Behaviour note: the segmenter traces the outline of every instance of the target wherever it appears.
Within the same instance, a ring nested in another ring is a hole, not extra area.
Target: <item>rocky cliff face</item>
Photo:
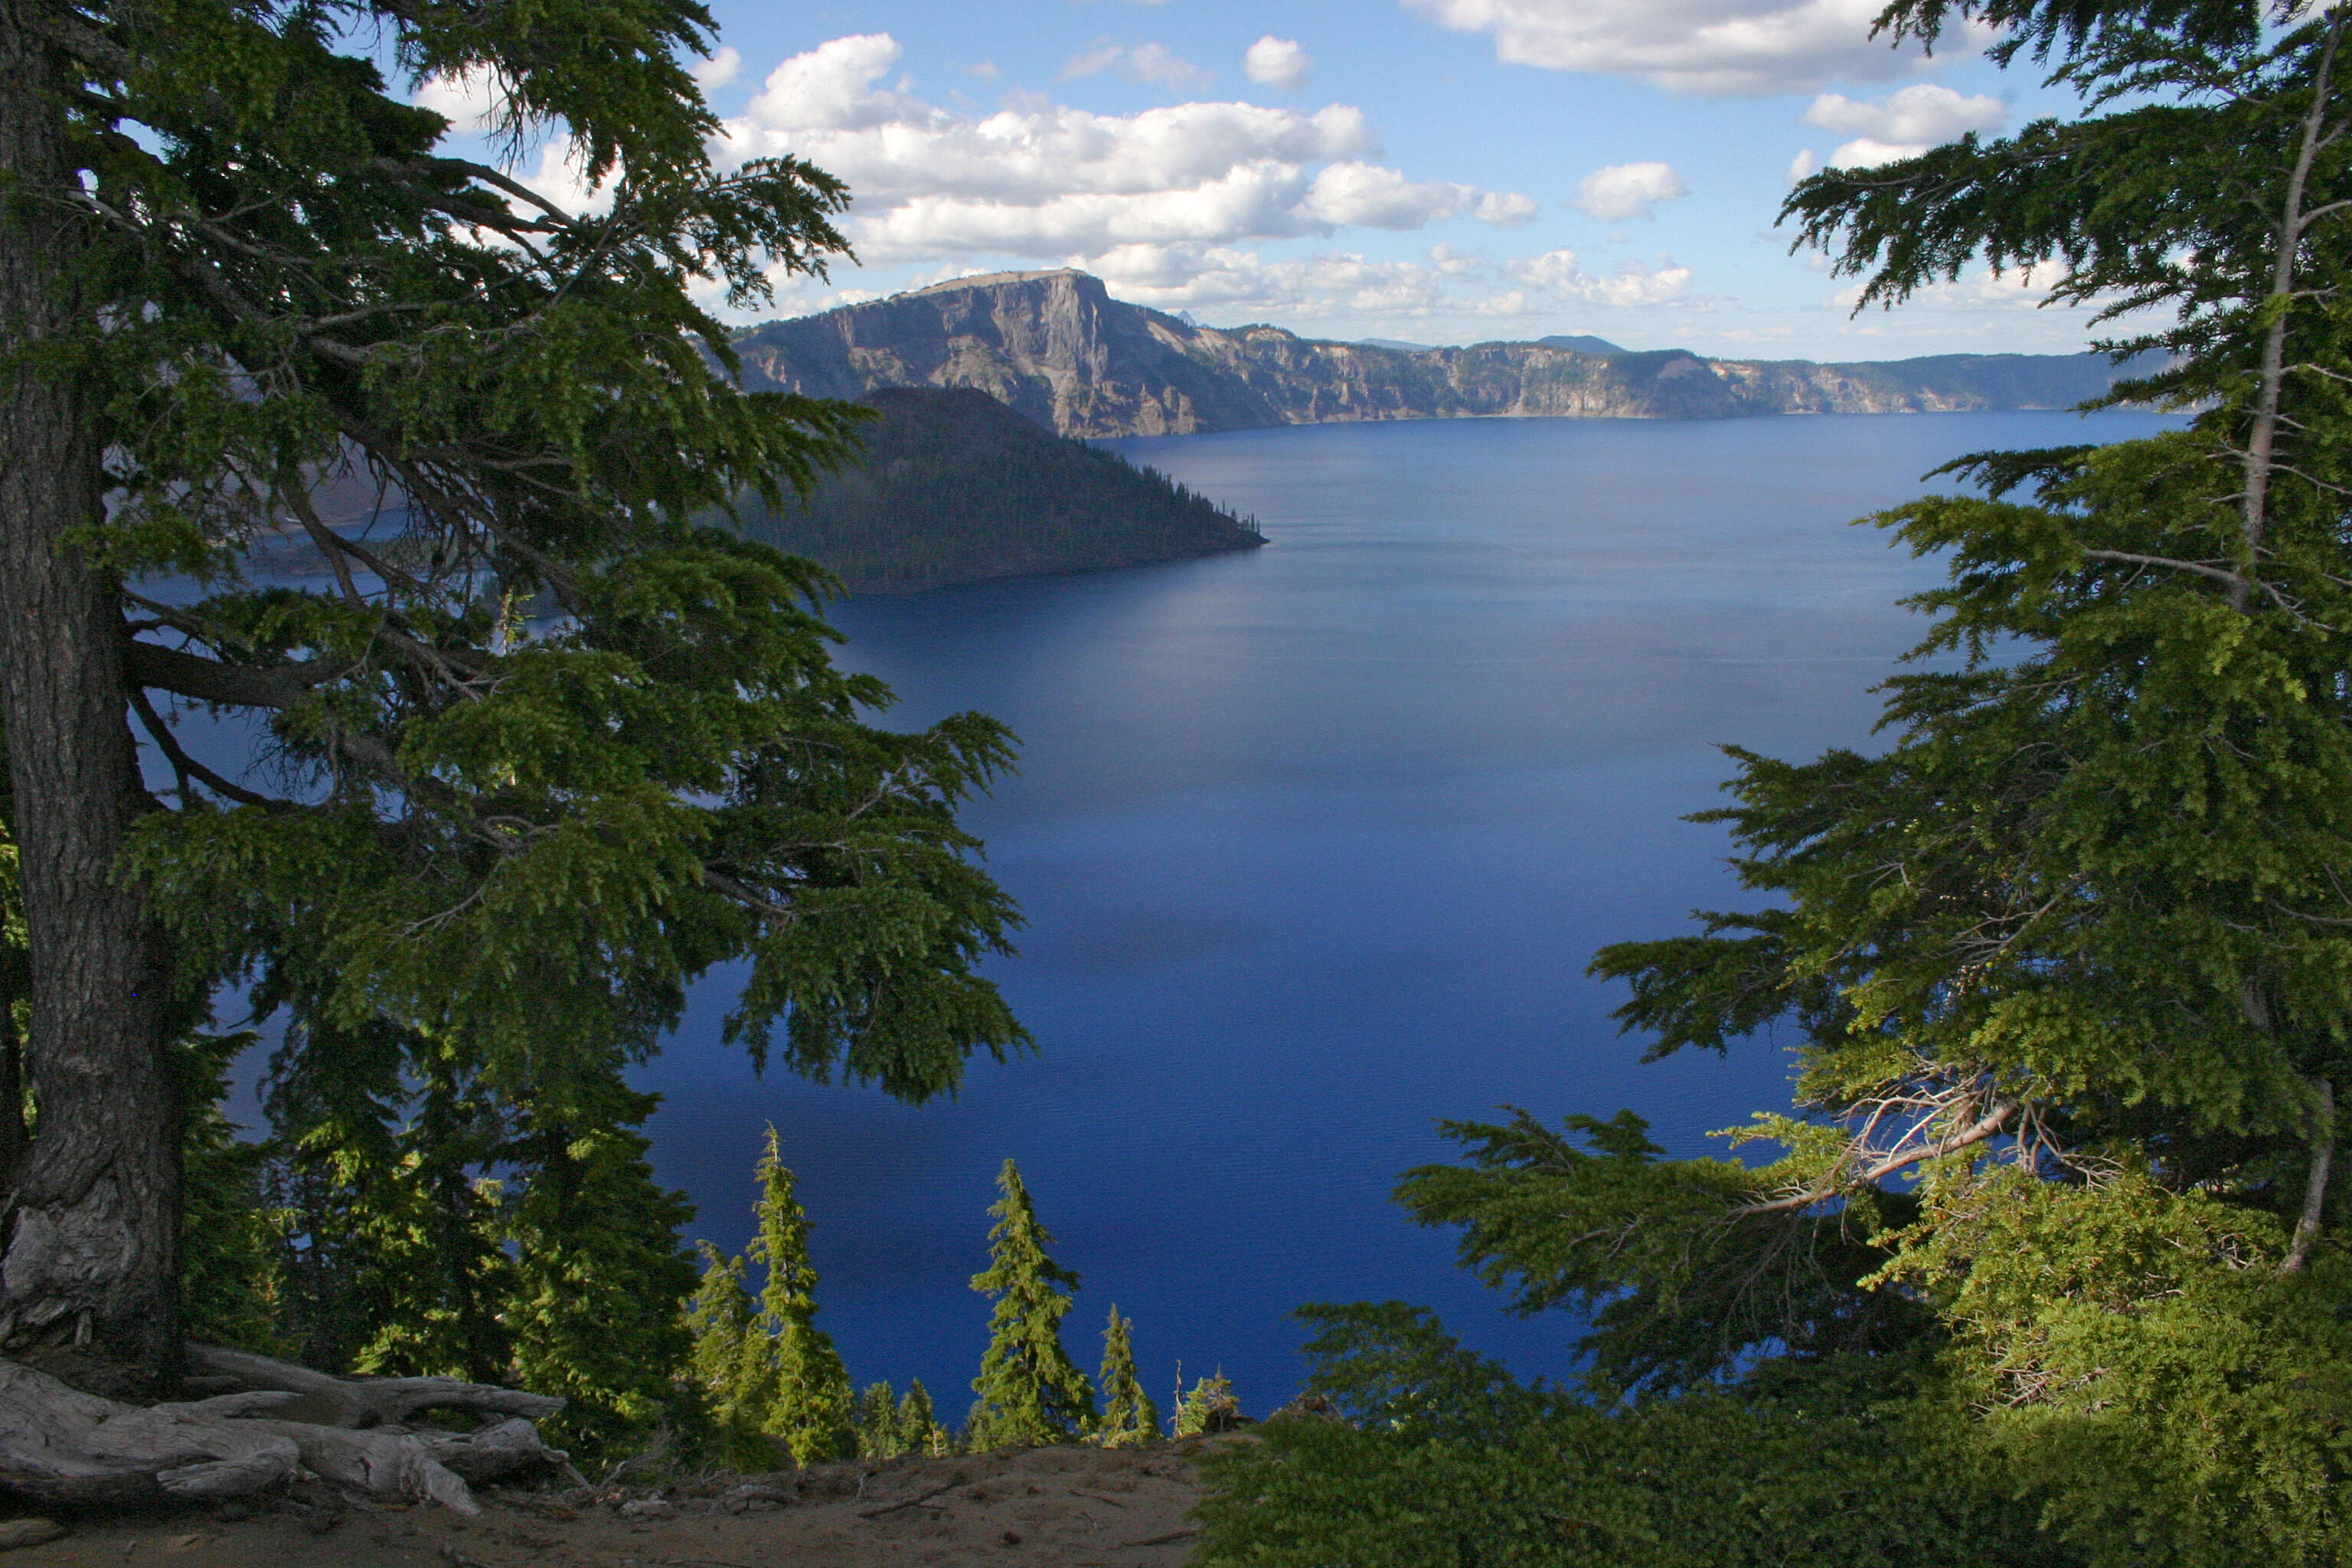
[[[2118,373],[2099,356],[1954,355],[1881,363],[1711,361],[1685,352],[1595,353],[1560,343],[1501,342],[1419,351],[1303,339],[1274,326],[1210,329],[1109,298],[1098,279],[1066,270],[987,275],[751,330],[738,338],[745,386],[852,399],[886,386],[960,386],[982,389],[1054,431],[1084,437],[1178,434],[1323,422],[1464,416],[1729,417],[1773,413],[1877,413],[2067,407],[2104,393]]]

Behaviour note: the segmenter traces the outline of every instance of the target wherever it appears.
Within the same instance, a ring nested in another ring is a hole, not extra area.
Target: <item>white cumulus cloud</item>
[[[1111,71],[1131,80],[1159,85],[1179,92],[1204,90],[1213,79],[1212,73],[1179,57],[1164,45],[1150,42],[1132,47],[1100,41],[1072,58],[1061,71],[1061,79],[1073,79]]]
[[[1072,259],[1104,279],[1116,297],[1171,311],[1181,309],[1210,310],[1227,321],[1279,315],[1289,320],[1522,317],[1597,306],[1627,308],[1671,304],[1683,298],[1691,276],[1687,268],[1632,264],[1607,277],[1587,272],[1572,250],[1554,250],[1538,257],[1496,263],[1439,244],[1417,260],[1375,260],[1353,252],[1333,251],[1301,259],[1271,259],[1237,247],[1133,244]]]
[[[1474,215],[1481,221],[1497,227],[1519,227],[1531,221],[1538,215],[1539,207],[1533,198],[1516,193],[1487,192],[1480,195],[1473,210]]]
[[[1509,262],[1507,269],[1514,279],[1567,301],[1628,307],[1670,303],[1683,297],[1692,276],[1690,268],[1668,263],[1654,268],[1638,261],[1626,263],[1613,275],[1604,277],[1586,272],[1574,250],[1561,247],[1533,258]]]
[[[1676,200],[1689,194],[1678,173],[1664,162],[1643,162],[1605,167],[1584,176],[1579,184],[1576,205],[1590,216],[1611,222],[1654,216],[1653,204]]]
[[[725,125],[722,158],[794,153],[845,179],[853,189],[852,237],[869,262],[985,254],[1057,259],[1137,246],[1227,245],[1245,239],[1327,235],[1346,225],[1403,230],[1461,216],[1507,227],[1534,214],[1527,197],[1444,181],[1415,180],[1370,160],[1378,145],[1361,110],[1338,103],[1310,113],[1234,102],[1190,101],[1123,115],[1093,114],[1034,95],[1010,97],[996,112],[973,117],[927,103],[887,80],[902,52],[888,34],[840,37],[779,64],[744,114]]]
[[[1869,36],[1884,0],[1403,0],[1406,5],[1454,31],[1491,33],[1500,59],[1544,68],[1628,75],[1674,91],[1714,96],[1773,94],[1815,89],[1831,79],[1883,80],[1917,73],[1921,56],[1915,45],[1897,50]],[[1970,35],[1957,31],[1938,47],[1937,59],[1966,52]]]
[[[1834,151],[1828,162],[1832,166],[1865,167],[1914,156],[1969,132],[1998,132],[2007,121],[2008,105],[1991,95],[1964,95],[1940,85],[1915,83],[1876,100],[1856,100],[1835,93],[1818,96],[1801,117],[1805,122],[1852,139]]]
[[[488,71],[475,71],[455,76],[439,74],[426,78],[419,84],[412,100],[415,106],[441,114],[457,132],[479,133],[492,130],[506,99],[499,81]]]
[[[689,70],[701,89],[707,92],[731,83],[740,72],[742,58],[739,50],[730,45],[720,48],[708,59],[696,62]]]
[[[1244,54],[1244,73],[1251,82],[1292,91],[1306,84],[1313,61],[1297,41],[1279,38],[1270,34],[1259,37]]]

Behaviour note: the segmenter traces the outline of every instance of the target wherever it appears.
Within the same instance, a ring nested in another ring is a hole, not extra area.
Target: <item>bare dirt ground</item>
[[[1204,1446],[1237,1440],[1208,1437],[1126,1452],[1066,1447],[895,1461],[884,1466],[828,1466],[747,1480],[741,1478],[605,1492],[593,1499],[489,1490],[474,1520],[429,1505],[394,1507],[355,1501],[319,1488],[255,1508],[122,1520],[58,1520],[68,1534],[46,1543],[0,1551],[0,1568],[906,1568],[1003,1563],[1008,1568],[1181,1568],[1196,1542],[1189,1513],[1202,1494],[1192,1463]]]

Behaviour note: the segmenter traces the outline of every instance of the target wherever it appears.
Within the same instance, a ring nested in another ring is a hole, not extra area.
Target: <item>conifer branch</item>
[[[1835,1196],[1842,1188],[1870,1186],[1912,1165],[1942,1157],[1981,1143],[2000,1134],[2020,1108],[2015,1101],[2000,1104],[1971,1126],[1926,1144],[1887,1155],[1864,1171],[1834,1184],[1816,1184],[1777,1199],[1738,1206],[1731,1213],[1742,1216],[1801,1210]]]

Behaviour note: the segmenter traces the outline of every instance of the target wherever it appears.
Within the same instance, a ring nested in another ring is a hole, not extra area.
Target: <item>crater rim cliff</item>
[[[854,400],[889,386],[970,387],[988,393],[1049,430],[1088,438],[1172,435],[1334,422],[1455,417],[1722,418],[1798,413],[1916,413],[2067,408],[2095,398],[2139,367],[2113,365],[2104,355],[1945,354],[1895,361],[1833,363],[1712,359],[1681,349],[1599,353],[1550,342],[1504,341],[1418,350],[1307,338],[1273,324],[1211,328],[1111,297],[1101,279],[1073,268],[999,272],[944,281],[887,298],[748,327],[734,336],[744,387]]]

